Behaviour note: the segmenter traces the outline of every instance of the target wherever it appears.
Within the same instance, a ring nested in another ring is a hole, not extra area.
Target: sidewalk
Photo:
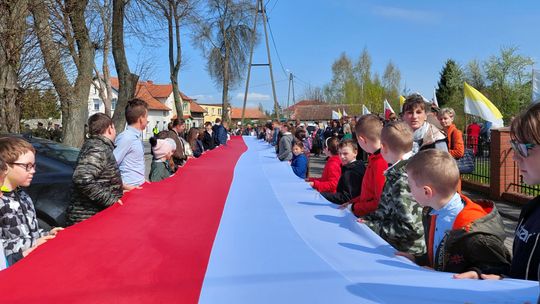
[[[514,237],[514,232],[517,225],[517,221],[521,210],[521,206],[504,201],[495,201],[496,206],[503,219],[505,227],[506,235],[505,244],[508,249],[512,252],[512,245]],[[309,161],[309,177],[320,177],[323,169],[326,162],[324,156],[316,157],[311,154]],[[483,199],[487,198],[480,193],[475,192],[467,190],[463,190],[463,194],[467,196],[473,200],[478,199]]]

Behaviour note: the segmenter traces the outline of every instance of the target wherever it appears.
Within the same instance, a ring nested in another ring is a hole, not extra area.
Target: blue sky
[[[287,102],[288,82],[284,69],[292,71],[299,79],[294,83],[297,100],[307,85],[321,86],[331,81],[331,65],[344,51],[355,61],[366,46],[373,61],[372,71],[382,72],[390,59],[399,67],[402,75],[402,85],[411,91],[418,91],[430,98],[439,78],[439,73],[445,61],[450,57],[463,65],[472,59],[485,60],[498,53],[501,46],[518,46],[520,54],[532,57],[536,61],[540,60],[540,1],[490,1],[484,0],[418,1],[332,0],[267,0],[267,9],[278,52],[283,64],[282,69],[274,48],[270,40],[278,101],[285,106]],[[186,64],[180,74],[180,88],[185,94],[197,98],[200,103],[221,103],[221,88],[216,86],[205,69],[205,59],[200,51],[192,46],[188,33],[184,33],[183,50]],[[153,63],[150,78],[159,83],[168,83],[168,65],[166,41],[162,41],[162,47],[141,46],[133,40],[127,53],[132,66],[148,58]],[[248,106],[257,106],[260,101],[266,109],[272,108],[273,102],[268,69],[264,67],[255,67],[252,71],[252,76]],[[236,106],[241,106],[245,87],[245,81],[231,91],[232,103]],[[255,50],[254,63],[266,61],[266,52],[262,42]]]

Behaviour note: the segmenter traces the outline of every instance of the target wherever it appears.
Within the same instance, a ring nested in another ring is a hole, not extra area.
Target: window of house
[[[222,115],[222,113],[220,112],[222,112],[220,107],[219,109],[218,107],[218,115]]]
[[[183,112],[187,112],[187,103],[184,103],[183,106]]]
[[[93,99],[94,107],[94,111],[99,111],[100,109],[100,99]]]
[[[116,107],[117,102],[117,98],[113,98],[111,104],[111,110],[114,111]]]

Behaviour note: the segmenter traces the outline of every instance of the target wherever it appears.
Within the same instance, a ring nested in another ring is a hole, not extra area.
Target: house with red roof
[[[345,112],[350,117],[355,116],[359,116],[359,106],[357,105],[328,103],[317,100],[302,100],[283,110],[285,117],[291,120],[297,120],[303,122],[311,123],[316,121],[319,122],[332,120],[332,112]]]
[[[177,116],[171,84],[155,84],[152,80],[146,81],[139,81],[136,86],[135,97],[145,101],[148,105],[148,124],[147,129],[143,134],[144,139],[152,136],[152,130],[155,126],[160,130],[166,130],[168,123]],[[204,121],[204,113],[206,112],[195,100],[180,92],[181,98],[183,102],[183,117],[189,127],[198,127],[203,125]],[[89,108],[89,115],[99,112],[105,112],[103,101],[99,98],[99,93],[96,87],[97,83],[91,86],[88,104]],[[119,81],[117,77],[111,77],[112,95],[112,102],[111,111],[114,112],[118,96]]]
[[[200,104],[206,111],[204,118],[205,122],[210,121],[208,122],[214,123],[216,118],[222,118],[222,104],[210,104],[202,103]],[[252,108],[246,107],[244,118],[245,118],[245,123],[254,123],[258,122],[263,124],[268,118],[264,112],[257,108]],[[241,122],[242,112],[242,108],[232,107],[230,110],[231,123],[236,125]]]

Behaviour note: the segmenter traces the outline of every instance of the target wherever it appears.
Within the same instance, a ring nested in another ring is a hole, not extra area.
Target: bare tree
[[[21,61],[21,51],[23,47],[25,34],[27,25],[26,20],[28,13],[27,9],[28,1],[24,0],[5,0],[0,2],[0,40],[0,131],[9,132],[19,132],[19,116],[20,118],[19,95],[20,89],[18,81],[18,71]]]
[[[91,41],[86,23],[85,16],[88,0],[65,0],[63,7],[57,2],[49,6],[47,2],[40,0],[30,0],[29,7],[34,19],[34,26],[46,68],[60,100],[61,105],[64,143],[74,146],[81,146],[84,139],[84,129],[81,122],[85,121],[88,115],[88,97],[92,80],[92,71],[94,63],[94,47]],[[70,78],[66,68],[62,61],[63,46],[66,46],[76,69],[76,75],[74,79]],[[61,23],[66,44],[57,43],[54,30],[60,29],[57,22]]]
[[[170,78],[172,86],[175,106],[178,117],[183,117],[183,102],[180,95],[178,80],[178,76],[182,63],[182,45],[180,31],[183,24],[192,19],[196,6],[198,1],[192,0],[145,0],[145,2],[150,9],[149,11],[159,12],[158,20],[160,20],[162,16],[166,22],[168,31],[168,48],[169,64]]]
[[[96,16],[98,20],[96,27],[95,35],[99,42],[99,51],[101,52],[102,60],[102,73],[100,73],[94,61],[94,68],[95,78],[96,80],[92,83],[97,90],[100,98],[104,104],[105,112],[108,116],[112,116],[112,87],[110,79],[109,55],[111,51],[112,29],[112,0],[91,0],[90,5],[90,9]]]
[[[206,14],[207,18],[199,21],[194,41],[197,46],[201,48],[208,59],[207,64],[207,70],[217,85],[222,87],[222,111],[224,120],[229,122],[229,89],[239,84],[245,71],[246,71],[248,55],[252,41],[252,36],[257,34],[252,32],[252,23],[253,17],[256,12],[256,7],[252,1],[244,0],[207,0],[206,3],[207,10]]]
[[[127,104],[128,100],[132,99],[135,94],[136,85],[139,77],[131,72],[130,71],[125,52],[124,37],[124,20],[126,13],[126,6],[129,0],[113,0],[112,36],[112,51],[119,82],[119,91],[117,105],[113,117],[115,127],[119,132],[124,130],[126,122],[124,112],[123,110]]]
[[[401,74],[399,68],[390,60],[387,65],[384,72],[382,79],[382,83],[384,88],[386,92],[386,98],[391,100],[395,100],[398,98],[401,80]]]
[[[307,86],[306,86],[302,95],[301,99],[310,100],[317,100],[322,102],[326,102],[326,97],[324,91],[324,89],[318,86],[313,86],[309,85]]]
[[[43,59],[39,45],[39,41],[33,27],[30,16],[27,18],[27,25],[26,32],[22,48],[20,64],[19,64],[17,73],[19,86],[21,90],[37,89],[42,91],[46,91],[52,88],[52,84],[46,69],[45,68]]]

